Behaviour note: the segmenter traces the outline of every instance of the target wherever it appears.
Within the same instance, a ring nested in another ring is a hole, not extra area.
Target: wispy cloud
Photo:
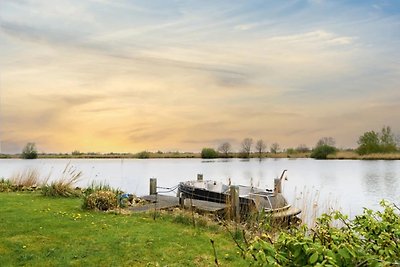
[[[137,151],[142,149],[177,148],[184,150],[199,150],[199,145],[216,145],[221,139],[236,142],[247,136],[280,142],[285,146],[295,146],[301,142],[312,146],[321,134],[336,137],[339,145],[352,146],[361,129],[372,128],[395,121],[395,113],[388,114],[400,97],[398,92],[400,68],[399,36],[400,4],[388,1],[291,1],[252,1],[242,2],[220,1],[110,1],[106,0],[42,2],[33,0],[0,1],[0,47],[3,109],[1,134],[12,149],[33,138],[43,150]]]

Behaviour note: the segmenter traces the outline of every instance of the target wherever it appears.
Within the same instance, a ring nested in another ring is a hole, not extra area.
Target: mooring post
[[[179,204],[182,210],[183,209],[184,209],[185,196],[184,195],[181,191],[179,194]]]
[[[203,181],[203,174],[197,174],[197,181]]]
[[[239,221],[240,217],[240,212],[239,193],[239,187],[237,186],[231,185],[230,188],[230,199],[231,211],[232,219],[236,220],[234,221]]]
[[[157,193],[157,179],[155,178],[150,178],[150,195],[156,195]]]

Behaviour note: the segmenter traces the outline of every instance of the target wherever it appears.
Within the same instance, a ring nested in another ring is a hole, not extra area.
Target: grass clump
[[[77,170],[73,165],[67,164],[62,174],[61,178],[48,184],[48,179],[44,182],[42,186],[41,191],[44,196],[61,197],[78,197],[82,195],[82,193],[80,189],[76,187],[76,184],[82,176],[82,172]]]
[[[81,206],[85,209],[94,210],[106,211],[115,209],[118,205],[118,201],[117,196],[114,191],[96,191],[85,197],[84,198],[83,206]]]
[[[83,201],[82,208],[87,210],[91,210],[106,211],[115,209],[121,206],[125,206],[123,200],[121,196],[123,193],[121,190],[112,188],[111,186],[105,183],[93,181],[90,186],[83,190]]]

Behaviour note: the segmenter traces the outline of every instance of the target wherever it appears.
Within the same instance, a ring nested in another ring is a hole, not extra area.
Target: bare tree
[[[302,153],[308,152],[311,150],[307,147],[308,146],[304,144],[300,144],[296,149],[297,152]]]
[[[244,156],[248,158],[250,157],[251,149],[253,143],[253,139],[251,138],[247,138],[243,139],[243,140],[241,144],[242,149],[241,151],[243,155]]]
[[[334,147],[336,143],[335,139],[331,137],[323,137],[317,142],[316,147],[319,147],[323,145],[326,145]]]
[[[258,153],[260,158],[262,157],[262,155],[265,151],[267,147],[263,140],[261,139],[257,141],[255,145],[255,148]]]
[[[229,153],[231,150],[231,144],[229,142],[225,142],[223,143],[219,146],[218,151],[224,154],[225,157],[228,157]]]
[[[280,147],[278,143],[274,143],[272,144],[271,145],[270,149],[271,153],[272,153],[276,154],[280,149]]]

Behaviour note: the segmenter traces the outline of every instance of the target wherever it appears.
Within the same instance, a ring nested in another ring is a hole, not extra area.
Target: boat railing
[[[289,204],[285,206],[280,208],[269,209],[265,209],[265,212],[269,213],[273,213],[280,212],[286,210],[287,210],[292,206]]]

